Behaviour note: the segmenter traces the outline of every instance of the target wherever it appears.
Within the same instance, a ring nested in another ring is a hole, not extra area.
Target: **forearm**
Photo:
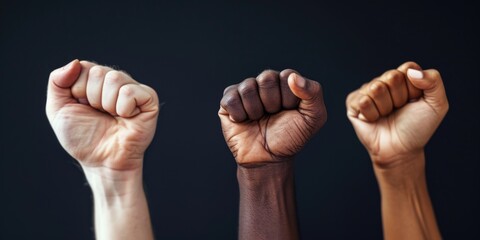
[[[239,228],[239,239],[298,239],[298,232],[296,218],[293,165],[293,160],[283,162],[268,164],[258,167],[249,168],[238,166],[237,175],[240,191]]]
[[[409,159],[402,164],[389,168],[374,166],[375,173],[380,187],[382,207],[382,214],[384,233],[384,238],[388,240],[397,239],[442,239],[437,225],[434,212],[427,188],[425,173],[425,161],[424,152],[422,151],[412,156],[408,157]]]
[[[109,174],[100,173],[97,171],[85,171],[86,176],[92,190],[94,198],[94,208],[95,230],[96,238],[100,240],[103,239],[133,239],[138,240],[149,239],[153,239],[153,234],[150,221],[148,206],[143,187],[141,169],[136,171],[128,171],[119,173]]]

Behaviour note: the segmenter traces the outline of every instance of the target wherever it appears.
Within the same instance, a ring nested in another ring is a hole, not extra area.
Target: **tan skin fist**
[[[394,166],[402,159],[408,159],[408,156],[423,151],[424,147],[448,111],[448,103],[440,74],[435,69],[421,70],[419,65],[413,62],[406,62],[396,69],[388,71],[364,85],[359,89],[349,94],[346,101],[348,117],[352,124],[361,142],[366,148],[375,164],[382,167],[389,167]]]
[[[253,166],[291,159],[323,125],[327,118],[321,87],[319,83],[303,77],[293,70],[288,69],[279,73],[272,70],[266,70],[255,78],[249,78],[238,84],[227,87],[220,103],[219,115],[225,139],[238,164],[245,166]]]
[[[104,168],[112,170],[133,170],[141,168],[144,153],[153,138],[159,109],[157,95],[153,89],[139,83],[123,72],[89,62],[75,60],[66,66],[53,71],[50,75],[46,108],[47,117],[60,143],[70,155],[80,162],[82,167],[97,168]]]

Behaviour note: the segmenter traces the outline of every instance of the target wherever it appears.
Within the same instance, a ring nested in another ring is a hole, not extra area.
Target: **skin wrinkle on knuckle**
[[[375,83],[374,82],[375,86],[372,86],[369,90],[369,95],[374,98],[378,97],[379,95],[380,97],[380,92],[381,90],[379,86]]]
[[[113,70],[108,72],[105,75],[105,84],[114,85],[119,84],[123,79],[122,73],[118,72],[120,71]]]
[[[354,107],[359,107],[360,103],[360,100],[364,97],[369,97],[367,93],[363,93],[359,91],[357,93],[352,100],[352,104],[356,106]]]
[[[128,84],[123,86],[122,86],[119,91],[119,94],[129,97],[132,97],[133,96],[135,91],[134,86],[130,85],[132,84]]]
[[[259,84],[267,84],[276,83],[279,76],[278,72],[277,72],[273,70],[264,70],[262,73],[257,76],[256,80]]]
[[[251,81],[246,81],[248,82],[243,82],[238,88],[238,90],[241,96],[244,97],[253,97],[257,94],[256,83]]]
[[[388,83],[392,83],[390,84],[395,87],[396,86],[400,85],[404,79],[404,74],[401,72],[397,70],[390,70],[385,73],[384,82]]]
[[[239,97],[235,95],[230,94],[225,96],[224,96],[221,101],[221,106],[225,108],[227,111],[231,110],[235,108],[241,104],[241,101]]]
[[[383,107],[385,105],[384,114],[388,114],[391,110],[392,104],[391,100],[392,100],[390,95],[389,90],[385,83],[381,82],[383,83],[377,83],[377,87],[372,93],[372,95],[376,102],[377,101],[381,101]]]
[[[89,73],[88,74],[89,78],[91,77],[98,78],[102,77],[104,71],[102,66],[97,65],[95,66],[94,66],[89,69]]]
[[[259,89],[274,89],[278,86],[278,82],[276,78],[272,77],[263,77],[265,78],[261,78],[257,79]]]
[[[405,79],[405,74],[398,70],[390,70],[384,73],[383,80],[382,80],[386,86],[390,94],[392,103],[395,108],[401,107],[406,101],[408,97],[406,94],[408,90],[407,91]]]
[[[382,97],[387,91],[388,90],[384,83],[380,81],[373,83],[375,86],[370,89],[371,95],[375,98]]]
[[[361,98],[360,97],[359,103],[359,107],[361,110],[365,110],[369,107],[370,107],[372,102],[370,98],[365,96]]]

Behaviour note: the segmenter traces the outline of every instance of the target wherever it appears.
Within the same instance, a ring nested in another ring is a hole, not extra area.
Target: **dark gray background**
[[[425,68],[438,68],[442,74],[451,106],[448,115],[427,146],[427,174],[429,187],[441,230],[446,239],[471,239],[479,237],[480,170],[478,100],[479,15],[474,6],[458,1],[450,4],[393,2],[388,3],[359,1],[331,3],[306,2],[248,1],[241,3],[196,3],[124,2],[107,3],[100,1],[0,1],[0,59],[2,139],[1,146],[1,239],[93,239],[92,222],[92,196],[81,171],[58,143],[43,113],[49,72],[76,58],[92,60],[128,71],[136,79],[155,88],[165,104],[161,111],[156,136],[147,153],[145,165],[145,182],[157,239],[235,239],[238,222],[238,190],[235,173],[235,163],[223,140],[217,113],[220,98],[225,87],[257,74],[266,69],[294,68],[323,85],[329,117],[327,124],[299,155],[296,161],[296,185],[300,230],[304,239],[378,239],[382,237],[378,190],[366,152],[358,141],[345,115],[344,101],[347,94],[372,78],[408,60],[415,60]]]

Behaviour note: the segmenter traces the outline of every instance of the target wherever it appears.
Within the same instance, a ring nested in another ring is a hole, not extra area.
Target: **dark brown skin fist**
[[[252,166],[287,160],[293,158],[313,135],[323,126],[327,118],[327,114],[323,99],[322,89],[319,83],[303,77],[294,70],[287,69],[280,72],[269,70],[263,72],[255,78],[248,78],[238,84],[227,87],[220,103],[220,109],[218,113],[221,121],[224,137],[238,164],[245,166]]]

